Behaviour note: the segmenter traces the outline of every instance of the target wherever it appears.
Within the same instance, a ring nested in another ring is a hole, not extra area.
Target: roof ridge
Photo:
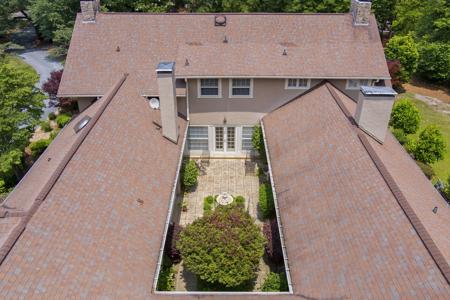
[[[166,13],[150,12],[100,12],[100,14],[109,15],[165,15],[169,16],[180,15],[188,15],[186,16],[195,15],[209,15],[213,16],[222,15],[237,15],[235,16],[248,15],[250,16],[255,15],[264,15],[287,16],[291,15],[306,16],[322,15],[331,16],[342,16],[351,14],[349,13],[299,13],[287,12],[283,13],[265,12],[215,12],[217,13],[209,12],[170,12]]]
[[[44,185],[26,214],[27,215],[22,216],[20,222],[12,229],[2,245],[0,245],[0,265],[1,265],[14,245],[17,240],[25,229],[26,226],[47,196],[63,172],[65,168],[95,125],[126,79],[128,75],[126,72],[112,87],[104,96],[105,100],[85,128],[80,134],[57,167],[51,177]],[[9,216],[6,212],[5,217],[13,217],[13,215]]]

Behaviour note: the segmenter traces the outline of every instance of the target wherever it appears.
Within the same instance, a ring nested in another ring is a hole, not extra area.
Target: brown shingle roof
[[[120,88],[66,166],[0,267],[0,298],[6,299],[35,297],[53,299],[110,297],[142,299],[150,295],[172,186],[180,153],[181,143],[176,145],[164,138],[151,122],[159,117],[157,112],[150,110],[144,98],[139,95],[133,76],[129,76]],[[180,132],[184,133],[186,122],[180,119]],[[60,133],[74,133],[70,127]],[[53,153],[54,144],[50,145],[48,153]],[[31,176],[20,184],[32,181]],[[0,232],[4,232],[1,221]]]
[[[296,76],[322,78],[389,78],[375,18],[371,16],[371,26],[353,27],[350,14],[227,14],[227,25],[223,27],[214,27],[214,14],[150,14],[102,13],[97,16],[96,24],[83,24],[78,15],[59,92],[60,95],[102,95],[114,82],[114,74],[131,72],[135,74],[136,85],[142,94],[158,95],[154,71],[160,60],[175,60],[177,77],[200,76],[236,76],[273,77]],[[287,57],[282,55],[284,49],[287,49]],[[229,43],[222,43],[225,35]],[[190,66],[184,66],[187,58]],[[120,51],[115,51],[119,45]]]
[[[395,298],[448,298],[450,294],[448,283],[397,201],[395,197],[358,137],[358,130],[347,118],[332,95],[331,90],[347,101],[353,101],[327,83],[322,85],[263,118],[272,165],[272,169],[285,236],[294,292],[313,298],[374,298],[378,299]],[[407,155],[404,151],[399,157],[401,163],[385,160],[390,173],[403,172],[401,177],[410,176],[415,178],[416,185],[399,180],[399,186],[407,197],[408,202],[438,201],[436,192]],[[449,208],[442,204],[440,220],[428,220],[430,228],[434,226],[441,230],[439,240],[448,239]],[[394,144],[389,134],[387,143],[378,146],[388,153],[398,153],[400,144]],[[422,199],[408,197],[409,193],[422,194]],[[442,229],[442,222],[446,224],[446,230]]]

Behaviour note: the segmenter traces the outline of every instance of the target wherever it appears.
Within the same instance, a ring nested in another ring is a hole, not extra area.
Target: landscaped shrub
[[[282,263],[283,259],[282,247],[281,246],[281,241],[279,233],[278,224],[276,219],[272,219],[264,223],[263,228],[263,233],[267,240],[267,243],[265,247],[265,251],[269,260],[275,263]]]
[[[441,82],[445,82],[450,83],[450,43],[437,43],[423,43],[419,48],[420,57],[418,67],[418,73],[422,76],[430,80]]]
[[[50,122],[45,121],[41,121],[39,125],[40,125],[42,131],[46,132],[50,132],[52,129],[49,123]]]
[[[42,154],[49,145],[51,142],[51,140],[49,139],[42,139],[31,143],[29,147],[30,148],[32,157],[36,159],[37,158]]]
[[[59,133],[61,129],[59,128],[57,128],[53,130],[50,134],[50,140],[54,140]]]
[[[57,123],[59,128],[63,128],[66,124],[70,122],[71,118],[71,116],[66,114],[61,114],[56,117],[56,123]]]
[[[427,178],[431,180],[435,175],[435,173],[433,169],[430,165],[423,163],[419,161],[416,161],[417,165],[421,168],[422,172],[424,173]]]
[[[446,197],[447,203],[448,201],[450,205],[450,175],[447,179],[447,181],[444,189],[444,193]]]
[[[287,279],[285,273],[278,273],[270,272],[264,282],[262,286],[262,291],[267,292],[277,292],[288,291],[288,286]]]
[[[178,224],[176,223],[171,223],[169,226],[166,238],[166,242],[164,252],[166,256],[170,258],[173,263],[177,263],[181,261],[181,255],[179,250],[176,246],[180,236],[180,234],[183,228]]]
[[[399,60],[388,60],[387,63],[389,73],[391,77],[391,83],[394,89],[398,90],[397,91],[401,90],[401,80],[400,76],[401,64]]]
[[[236,204],[241,207],[245,207],[245,199],[244,197],[239,195],[240,196],[236,196],[235,199],[234,198]]]
[[[157,288],[158,291],[171,291],[175,290],[175,270],[169,258],[164,256],[158,279]]]
[[[402,129],[398,128],[394,128],[393,130],[392,128],[392,133],[399,142],[402,145],[406,144],[408,141],[409,140],[407,135]]]
[[[261,215],[264,219],[271,218],[275,216],[275,209],[273,195],[272,190],[270,184],[265,183],[260,185],[259,190],[259,208]]]
[[[188,160],[190,161],[185,162],[183,166],[182,175],[182,183],[186,190],[190,190],[197,185],[197,178],[199,174],[198,168],[193,160]]]
[[[199,279],[209,284],[218,284],[227,288],[236,287],[246,282],[255,278],[259,263],[264,251],[265,240],[259,228],[249,214],[244,210],[232,205],[226,206],[219,206],[210,214],[208,214],[190,224],[181,232],[177,247],[179,248],[183,258],[183,263],[186,268],[198,276]]]
[[[420,115],[419,111],[415,105],[410,101],[406,99],[401,99],[395,103],[392,111],[390,120],[389,124],[394,128],[403,130],[407,134],[412,134],[416,133],[419,127],[420,123]]]
[[[55,120],[56,118],[56,114],[52,112],[50,112],[48,116],[48,119],[51,120]]]
[[[2,179],[0,179],[0,194],[2,194],[6,193],[5,181]],[[1,204],[1,200],[0,202]]]
[[[254,128],[252,136],[252,145],[254,149],[258,152],[260,158],[264,163],[266,160],[266,155],[264,141],[263,134],[261,126],[257,125]]]
[[[429,125],[420,133],[419,138],[415,143],[412,151],[416,160],[428,164],[434,163],[442,159],[443,159],[446,149],[446,144],[443,136],[439,128],[435,125]]]
[[[403,81],[409,81],[412,74],[416,71],[418,63],[419,58],[419,54],[417,46],[412,36],[410,35],[403,36],[397,35],[392,37],[386,45],[385,50],[386,58],[390,60],[399,60],[401,64],[400,73],[399,71],[400,76]]]
[[[205,213],[210,212],[213,210],[214,200],[215,198],[211,195],[208,196],[204,198],[204,203],[203,208]]]

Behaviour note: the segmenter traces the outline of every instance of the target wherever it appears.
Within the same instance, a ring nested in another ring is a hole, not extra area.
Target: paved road
[[[59,70],[63,68],[62,64],[60,62],[53,60],[49,58],[47,50],[43,49],[30,49],[18,55],[20,56],[23,60],[34,68],[38,73],[40,77],[39,82],[35,85],[40,89],[49,77],[52,71]],[[46,106],[43,111],[42,119],[47,119],[47,117],[50,112],[53,112],[57,109],[49,103],[49,99],[44,100]]]

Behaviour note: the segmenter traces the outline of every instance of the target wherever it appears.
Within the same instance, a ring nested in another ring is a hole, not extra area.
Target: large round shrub
[[[385,52],[387,59],[392,60],[399,60],[401,64],[400,72],[400,76],[402,80],[407,81],[410,79],[412,74],[416,71],[418,63],[419,57],[418,47],[414,41],[413,37],[409,35],[404,36],[396,35],[390,39],[385,48]]]
[[[390,122],[389,124],[394,128],[403,130],[404,133],[409,134],[414,134],[418,130],[420,122],[420,115],[419,111],[415,105],[410,101],[406,99],[401,99],[395,103],[391,115]]]
[[[446,144],[443,136],[439,128],[435,125],[429,125],[420,133],[419,138],[415,144],[412,151],[416,160],[428,164],[434,163],[439,160],[443,159],[446,149]]]
[[[217,284],[227,287],[235,287],[255,278],[259,262],[264,252],[265,240],[259,228],[251,217],[246,211],[235,205],[219,206],[210,214],[196,220],[182,231],[177,246],[181,253],[186,268],[198,276],[200,280],[204,281],[210,284]]]
[[[259,200],[258,204],[261,215],[264,219],[271,218],[275,216],[275,209],[273,195],[271,187],[269,184],[264,183],[260,185],[259,192]]]
[[[59,128],[63,128],[66,124],[70,122],[71,118],[71,116],[66,114],[61,114],[56,117],[56,123],[57,123]]]
[[[199,174],[198,169],[194,161],[192,160],[188,160],[190,161],[185,162],[183,166],[182,175],[182,182],[184,187],[188,190],[192,189],[193,187],[197,185],[197,178]]]
[[[50,145],[51,141],[50,139],[42,139],[31,143],[29,147],[31,151],[32,157],[36,159],[37,158],[44,152],[46,148]]]

